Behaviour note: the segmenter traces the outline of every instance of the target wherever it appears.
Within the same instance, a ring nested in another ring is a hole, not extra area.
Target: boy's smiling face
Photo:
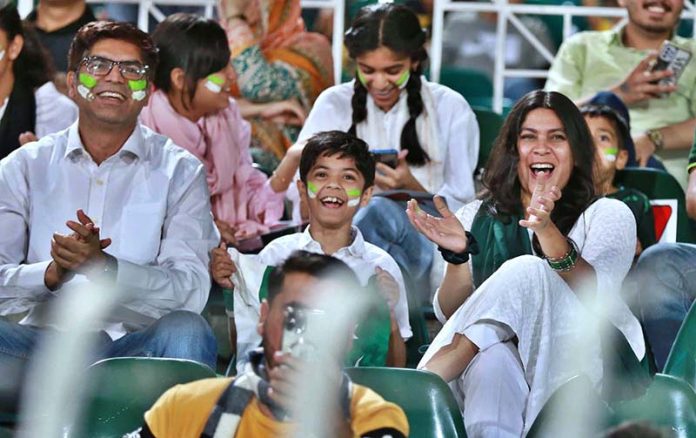
[[[612,180],[617,170],[621,170],[625,167],[628,157],[628,151],[619,147],[619,133],[614,123],[605,117],[601,116],[584,116],[592,135],[597,152],[596,181],[601,182]]]
[[[304,203],[308,206],[311,221],[322,227],[334,229],[352,224],[352,220],[358,209],[368,203],[372,193],[372,187],[365,189],[365,179],[356,166],[354,159],[349,157],[341,158],[336,154],[328,156],[323,155],[319,157],[314,165],[307,174],[307,183],[298,180],[298,189]]]

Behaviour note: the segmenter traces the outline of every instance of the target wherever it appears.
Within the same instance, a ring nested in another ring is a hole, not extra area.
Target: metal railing
[[[212,18],[217,4],[216,0],[108,0],[108,3],[125,4],[133,4],[138,6],[138,27],[144,31],[148,31],[150,15],[160,23],[167,16],[160,11],[159,6],[196,6],[204,8],[204,15],[208,18]],[[341,75],[345,1],[341,0],[301,0],[301,6],[305,9],[333,9],[332,55],[334,60],[334,78],[336,83],[340,83]],[[33,8],[33,0],[18,0],[18,10],[22,17],[27,16]],[[105,3],[105,1],[93,0],[86,0],[90,3]]]
[[[520,77],[545,78],[548,74],[547,70],[508,69],[505,65],[505,43],[507,34],[508,22],[512,24],[520,33],[547,61],[551,62],[554,57],[546,48],[526,27],[516,15],[546,15],[561,16],[563,20],[563,36],[564,40],[572,34],[572,17],[609,17],[626,18],[626,11],[622,8],[594,7],[555,5],[508,4],[506,0],[495,0],[491,3],[466,2],[447,0],[435,0],[432,24],[432,37],[430,55],[430,69],[432,81],[439,81],[442,59],[444,16],[446,12],[492,12],[497,13],[497,28],[493,85],[493,110],[501,114],[503,107],[503,90],[505,78]],[[694,5],[687,1],[681,18],[695,19],[696,15]],[[694,28],[696,31],[696,20],[694,20]]]

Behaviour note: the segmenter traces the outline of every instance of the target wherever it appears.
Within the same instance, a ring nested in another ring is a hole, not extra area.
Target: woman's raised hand
[[[542,232],[551,222],[551,213],[555,207],[555,202],[561,198],[561,191],[557,186],[553,185],[547,189],[547,181],[541,180],[536,184],[527,212],[530,215],[525,219],[519,221],[520,226],[531,229],[536,233]]]
[[[443,198],[439,196],[435,196],[433,200],[436,208],[442,217],[438,218],[427,213],[420,209],[416,200],[412,199],[408,202],[406,213],[411,223],[416,229],[430,240],[441,247],[459,254],[467,249],[467,239],[466,232],[462,224],[452,212],[448,208]]]

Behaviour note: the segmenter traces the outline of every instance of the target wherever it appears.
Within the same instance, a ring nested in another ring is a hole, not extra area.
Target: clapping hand
[[[525,219],[519,221],[520,226],[531,229],[536,233],[543,231],[551,222],[551,214],[555,206],[555,202],[561,198],[561,191],[557,186],[552,185],[548,188],[549,184],[547,180],[543,178],[539,178],[533,192],[527,212],[530,215]]]
[[[435,206],[442,218],[436,217],[426,213],[420,209],[416,200],[409,200],[406,212],[410,221],[415,228],[430,240],[441,247],[456,253],[461,253],[467,249],[467,240],[466,231],[461,223],[453,213],[448,208],[443,198],[439,196],[434,196],[434,202]]]

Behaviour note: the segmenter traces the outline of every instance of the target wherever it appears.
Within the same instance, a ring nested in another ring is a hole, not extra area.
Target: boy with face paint
[[[595,183],[597,193],[624,202],[632,211],[636,220],[638,237],[636,249],[636,256],[640,255],[643,250],[656,242],[652,209],[648,197],[636,189],[615,185],[614,180],[617,171],[625,168],[629,157],[628,148],[631,141],[630,130],[626,121],[618,112],[608,105],[584,105],[581,109],[593,137],[595,144],[597,156],[595,170]]]
[[[309,210],[309,226],[304,232],[281,237],[271,242],[258,254],[257,259],[260,263],[273,266],[280,264],[295,250],[304,250],[316,253],[331,255],[345,262],[356,272],[362,284],[366,284],[375,276],[378,288],[390,307],[391,329],[387,359],[387,366],[405,366],[405,340],[412,336],[408,318],[408,307],[404,282],[398,266],[389,254],[376,246],[364,241],[361,232],[351,223],[359,208],[367,204],[372,194],[375,171],[375,163],[365,143],[349,134],[339,131],[329,131],[316,134],[305,145],[300,161],[300,179],[297,184],[299,192]],[[233,288],[230,277],[237,270],[223,244],[213,250],[211,267],[214,279],[222,288]]]

